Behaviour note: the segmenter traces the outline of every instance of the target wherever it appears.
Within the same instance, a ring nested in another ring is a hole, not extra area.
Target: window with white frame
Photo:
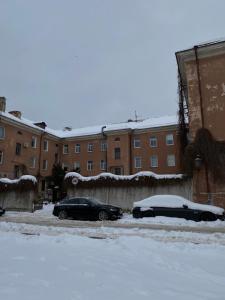
[[[140,169],[141,168],[141,164],[142,162],[141,157],[135,157],[134,160],[135,167],[136,169]]]
[[[158,145],[157,137],[153,136],[152,137],[151,136],[149,140],[150,146],[151,147],[154,148],[152,147],[157,147]]]
[[[63,154],[68,154],[69,152],[69,148],[68,144],[64,144],[63,147]]]
[[[102,170],[106,170],[107,168],[107,164],[105,160],[101,160],[100,163],[100,169]]]
[[[88,162],[87,160],[87,169],[88,171],[92,171],[93,169],[93,161],[89,160]]]
[[[74,170],[76,171],[80,170],[80,163],[81,162],[77,161],[75,162],[74,163]]]
[[[153,155],[150,157],[150,161],[151,167],[156,168],[154,167],[158,167],[158,156],[157,155]]]
[[[47,170],[48,166],[48,161],[47,160],[43,160],[43,162],[42,166],[43,170]]]
[[[75,144],[75,153],[80,153],[81,149],[81,148],[80,144],[76,143],[78,144]]]
[[[5,135],[5,128],[1,126],[0,127],[0,139],[4,139]]]
[[[167,165],[170,167],[174,167],[176,164],[175,155],[174,154],[171,154],[167,155]]]
[[[48,149],[48,140],[44,140],[43,147],[45,152],[46,151],[47,153]]]
[[[33,136],[32,135],[31,146],[32,148],[36,148],[37,146],[37,137]]]
[[[107,151],[107,143],[105,142],[101,142],[101,151]]]
[[[88,143],[87,151],[89,152],[93,152],[93,143]]]
[[[141,142],[139,138],[135,138],[133,141],[134,148],[140,148],[141,146]]]
[[[4,151],[0,150],[0,164],[3,164],[3,152]]]
[[[173,134],[167,134],[166,137],[166,145],[174,145],[174,139]]]
[[[30,167],[33,168],[37,167],[36,166],[36,157],[31,157],[30,163]]]

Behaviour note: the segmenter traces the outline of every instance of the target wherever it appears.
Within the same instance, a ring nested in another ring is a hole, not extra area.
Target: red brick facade
[[[130,127],[104,131],[100,131],[94,134],[74,136],[72,134],[67,137],[69,130],[63,137],[56,134],[56,131],[44,129],[24,120],[20,115],[14,116],[5,112],[3,107],[3,112],[0,112],[0,177],[7,177],[12,179],[24,174],[30,174],[38,177],[40,180],[51,175],[53,165],[58,161],[68,171],[79,170],[82,175],[87,176],[96,175],[103,172],[110,172],[118,174],[132,174],[142,171],[152,171],[156,173],[163,174],[180,173],[180,168],[179,145],[176,124],[157,126],[153,128],[135,129],[128,128]],[[4,99],[0,99],[0,101],[4,102]]]
[[[221,142],[225,142],[225,42],[217,42],[213,43],[202,45],[183,51],[176,53],[178,64],[180,78],[188,109],[189,129],[189,136],[190,142],[194,140],[199,129],[203,128],[208,130],[216,141]],[[225,183],[213,177],[203,157],[203,164],[200,170],[194,170],[193,183],[193,199],[199,202],[210,203],[225,207]],[[220,167],[224,169],[225,165]]]

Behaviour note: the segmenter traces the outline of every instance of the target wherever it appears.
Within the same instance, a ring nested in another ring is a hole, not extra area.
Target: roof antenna
[[[135,122],[139,121],[138,120],[138,118],[136,110],[135,111]]]

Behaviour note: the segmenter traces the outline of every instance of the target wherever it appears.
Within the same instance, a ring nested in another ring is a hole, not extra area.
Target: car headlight
[[[114,211],[114,212],[118,210],[115,208],[110,208],[110,211]]]

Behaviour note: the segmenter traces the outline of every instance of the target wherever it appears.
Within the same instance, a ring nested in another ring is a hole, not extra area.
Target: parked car
[[[156,195],[137,202],[134,202],[133,209],[132,213],[134,218],[152,217],[161,216],[171,217],[182,218],[189,220],[200,221],[214,221],[218,219],[225,220],[225,216],[224,209],[222,208],[210,205],[206,205],[192,202],[182,197],[174,195]]]
[[[75,197],[77,198],[65,199],[54,206],[53,215],[57,216],[61,219],[73,218],[83,220],[114,220],[122,217],[122,209],[118,207],[101,203],[99,200],[89,198],[81,197]]]
[[[2,216],[5,212],[5,211],[1,206],[0,208],[0,216]]]

